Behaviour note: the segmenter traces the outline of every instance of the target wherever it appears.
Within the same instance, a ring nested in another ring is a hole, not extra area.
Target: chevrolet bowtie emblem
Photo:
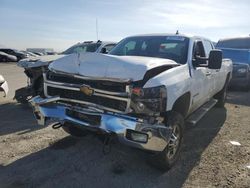
[[[82,85],[80,88],[80,91],[86,95],[91,96],[94,94],[94,90],[90,87],[86,85]]]

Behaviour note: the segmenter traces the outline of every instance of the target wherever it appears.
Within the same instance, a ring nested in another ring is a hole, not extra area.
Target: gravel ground
[[[15,89],[25,85],[26,79],[21,69],[12,63],[6,64],[0,64],[0,73],[8,80],[10,87],[10,92],[7,99],[0,98],[0,187],[94,187],[117,187],[121,188],[126,187],[145,187],[143,188],[152,187],[168,188],[179,187],[238,187],[250,187],[250,164],[250,92],[229,92],[226,108],[222,109],[213,108],[195,127],[187,127],[180,159],[174,167],[167,172],[160,171],[149,165],[146,161],[144,152],[124,146],[118,143],[112,143],[111,153],[104,155],[102,151],[103,145],[96,136],[88,136],[82,139],[75,139],[69,136],[60,129],[54,130],[50,127],[41,127],[36,124],[29,106],[20,105],[12,100]],[[232,145],[229,141],[235,141],[240,142],[241,146]]]

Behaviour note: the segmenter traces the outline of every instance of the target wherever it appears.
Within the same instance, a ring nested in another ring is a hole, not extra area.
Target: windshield
[[[245,49],[250,49],[250,37],[248,38],[238,38],[234,39],[220,40],[217,45],[216,47],[221,48],[230,48]]]
[[[75,45],[71,47],[62,53],[63,54],[70,54],[74,53],[87,52],[95,52],[101,44],[102,43],[82,43],[84,44]]]
[[[126,38],[120,42],[117,46],[113,48],[109,54],[113,55],[124,56],[137,56],[156,57],[161,58],[170,59],[182,64],[186,63],[187,60],[187,56],[189,39],[185,37],[179,36],[135,36],[137,37],[132,37]]]

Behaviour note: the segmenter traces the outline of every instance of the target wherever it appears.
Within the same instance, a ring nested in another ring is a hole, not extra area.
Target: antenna
[[[98,19],[96,17],[96,32],[97,42],[99,38],[98,35]]]

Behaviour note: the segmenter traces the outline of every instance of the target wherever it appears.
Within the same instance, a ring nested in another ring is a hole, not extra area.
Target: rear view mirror
[[[222,51],[220,50],[215,49],[217,50],[211,50],[209,55],[208,64],[208,68],[211,69],[220,69],[222,64]]]

